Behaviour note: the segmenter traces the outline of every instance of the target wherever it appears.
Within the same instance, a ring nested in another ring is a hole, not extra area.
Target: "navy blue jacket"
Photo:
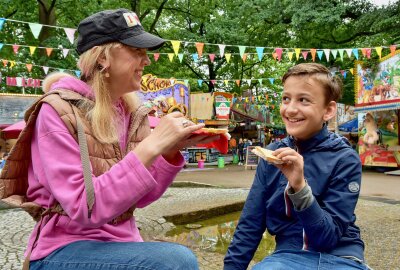
[[[288,137],[281,141],[268,145],[269,149],[273,150],[284,147],[290,147],[297,150],[304,158],[304,176],[312,190],[314,198],[313,203],[307,208],[300,211],[295,210],[290,200],[287,204],[290,211],[285,211],[285,197],[284,192],[288,182],[279,169],[263,160],[258,165],[254,181],[244,207],[232,241],[228,249],[224,262],[224,270],[239,269],[246,269],[253,256],[266,229],[270,234],[275,236],[276,250],[288,249],[295,250],[302,250],[305,244],[307,250],[327,253],[339,256],[353,256],[363,260],[364,244],[360,238],[360,230],[355,224],[356,218],[354,212],[359,195],[362,169],[359,156],[351,147],[346,139],[336,134],[329,132],[325,126],[319,133],[309,140],[297,142],[292,137]]]

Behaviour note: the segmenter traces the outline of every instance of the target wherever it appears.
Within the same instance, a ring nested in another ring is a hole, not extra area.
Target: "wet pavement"
[[[195,168],[189,168],[178,175],[174,187],[169,188],[162,198],[146,208],[136,210],[135,215],[142,234],[145,239],[151,241],[175,241],[187,245],[193,249],[197,256],[202,270],[215,270],[222,269],[224,254],[215,252],[208,246],[183,241],[176,236],[167,233],[176,229],[176,224],[195,223],[199,220],[226,213],[238,211],[242,206],[248,193],[248,189],[254,176],[254,170],[246,170],[238,166],[228,166],[220,169],[214,167],[199,171]],[[366,244],[366,254],[367,263],[374,269],[395,270],[400,268],[400,198],[391,190],[400,190],[400,178],[387,178],[382,174],[366,174],[365,178],[370,178],[370,184],[364,184],[364,192],[356,208],[357,222],[361,229],[362,237]],[[21,269],[23,258],[23,254],[28,237],[34,225],[33,221],[28,214],[19,210],[2,210],[0,214],[0,269],[8,270]],[[225,231],[219,237],[231,237],[233,231],[230,227],[229,232]],[[201,229],[192,229],[192,235],[202,235]],[[207,241],[219,241],[217,234],[215,240],[212,235]],[[202,183],[201,187],[191,183],[191,180]],[[209,184],[219,186],[218,189]],[[373,187],[369,193],[369,186]]]

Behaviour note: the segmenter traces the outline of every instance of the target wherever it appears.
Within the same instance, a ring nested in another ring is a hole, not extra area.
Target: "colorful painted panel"
[[[356,62],[356,73],[355,86],[356,98],[355,102],[356,112],[363,111],[363,112],[381,110],[395,109],[400,108],[400,49],[394,56],[382,59],[377,68],[373,67],[368,68],[361,62]]]
[[[362,164],[366,166],[398,167],[400,164],[400,150],[398,134],[398,114],[397,110],[388,110],[386,111],[382,111],[363,113],[358,113],[359,138],[358,145],[358,149]]]

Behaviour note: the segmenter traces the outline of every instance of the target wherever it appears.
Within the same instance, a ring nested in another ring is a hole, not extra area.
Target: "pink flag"
[[[158,53],[154,53],[153,57],[154,55],[154,60],[157,62],[159,58],[160,54]]]

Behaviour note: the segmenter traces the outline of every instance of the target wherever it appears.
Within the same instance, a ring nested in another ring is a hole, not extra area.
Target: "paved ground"
[[[228,166],[220,169],[213,167],[206,170],[200,170],[190,167],[179,174],[173,186],[187,186],[189,181],[202,183],[204,187],[171,187],[160,200],[144,209],[139,209],[135,213],[144,238],[148,240],[157,240],[176,241],[177,239],[165,234],[176,226],[170,222],[179,223],[193,223],[200,218],[205,218],[211,215],[219,215],[225,212],[237,211],[243,204],[254,176],[255,170],[246,170],[241,166]],[[382,173],[366,172],[363,174],[362,197],[357,207],[356,212],[358,218],[357,222],[361,229],[362,237],[366,244],[366,257],[369,265],[375,269],[394,270],[400,268],[400,176],[387,176]],[[24,250],[27,239],[34,224],[30,217],[24,212],[16,210],[2,210],[0,214],[0,269],[9,270],[20,269],[22,264]],[[223,255],[215,252],[207,252],[200,246],[188,244],[198,257],[202,270],[215,270],[222,269]],[[225,188],[214,188],[206,185],[215,185]]]

